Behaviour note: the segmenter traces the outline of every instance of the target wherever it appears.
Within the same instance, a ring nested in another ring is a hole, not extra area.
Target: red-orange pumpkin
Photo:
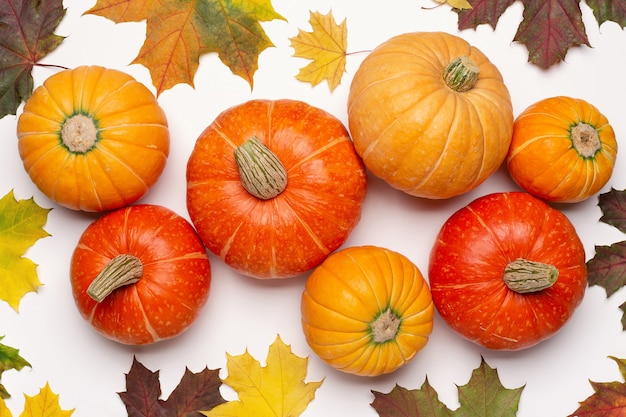
[[[243,274],[257,278],[283,278],[296,276],[316,266],[330,253],[342,245],[359,221],[367,184],[365,168],[355,151],[347,130],[338,118],[325,111],[300,101],[290,100],[251,100],[223,111],[199,137],[187,164],[187,204],[190,217],[206,246],[233,268]]]
[[[122,344],[141,345],[175,337],[188,328],[195,320],[208,298],[211,280],[210,263],[204,246],[189,222],[166,207],[152,205],[134,205],[107,213],[89,225],[80,238],[71,260],[70,275],[74,299],[81,315],[101,334]]]

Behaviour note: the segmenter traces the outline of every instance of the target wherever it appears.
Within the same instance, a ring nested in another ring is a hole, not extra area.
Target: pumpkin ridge
[[[81,109],[84,113],[88,115],[97,119],[100,119],[101,115],[99,113],[101,109],[110,99],[114,95],[118,93],[131,84],[138,83],[135,79],[130,78],[116,88],[111,90],[107,90],[105,95],[98,97],[99,103],[88,103],[88,108]],[[137,105],[129,106],[129,102],[125,102],[123,111],[126,111],[134,109],[138,107]],[[109,116],[106,112],[104,116]],[[144,102],[140,102],[143,104],[148,104]],[[90,106],[95,106],[93,108]]]

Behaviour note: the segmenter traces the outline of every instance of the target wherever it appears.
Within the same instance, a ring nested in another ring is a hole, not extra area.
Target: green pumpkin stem
[[[558,270],[555,266],[548,264],[526,260],[526,259],[519,258],[510,262],[505,268],[503,278],[505,283],[509,289],[521,294],[531,293],[541,291],[550,287],[555,283],[558,277]]]
[[[235,158],[239,171],[242,184],[245,189],[252,195],[263,200],[269,200],[279,195],[286,188],[287,182],[287,173],[285,168],[276,155],[264,144],[257,137],[253,137],[238,147],[235,151]]]
[[[479,77],[480,69],[476,63],[472,59],[467,56],[460,56],[448,64],[443,73],[443,78],[447,86],[453,90],[459,92],[464,92],[469,90],[474,87]]]
[[[107,296],[120,287],[138,282],[143,274],[143,265],[140,259],[132,255],[124,254],[120,254],[115,257],[106,265],[92,282],[87,290],[87,294],[93,299],[98,302],[102,302]]]

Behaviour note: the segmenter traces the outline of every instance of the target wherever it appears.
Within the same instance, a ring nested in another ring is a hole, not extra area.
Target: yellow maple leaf
[[[315,392],[323,381],[304,383],[308,359],[295,356],[287,345],[278,336],[269,349],[265,368],[247,352],[238,356],[227,355],[227,364],[228,376],[222,381],[238,392],[239,400],[231,401],[219,405],[208,411],[200,411],[204,415],[210,417],[296,417],[300,415],[314,398]]]
[[[442,4],[447,4],[453,8],[455,8],[461,10],[467,9],[471,9],[473,8],[471,4],[470,4],[468,0],[433,0],[437,3]]]
[[[20,417],[68,417],[72,415],[74,410],[62,410],[59,404],[59,396],[51,390],[47,382],[37,395],[33,396],[24,395],[25,399],[25,404],[23,412],[20,415]],[[12,417],[11,413],[3,399],[0,399],[0,417]]]
[[[313,31],[307,32],[299,28],[297,36],[290,38],[291,45],[294,50],[294,56],[308,59],[312,61],[300,70],[296,77],[299,81],[308,82],[314,86],[326,79],[331,92],[340,84],[342,77],[345,72],[347,49],[347,27],[345,18],[340,24],[336,23],[331,11],[324,15],[318,12],[311,12],[309,22]]]
[[[50,235],[43,228],[47,220],[47,215],[50,210],[42,208],[35,203],[33,199],[17,201],[12,190],[10,192],[0,199],[0,299],[6,301],[14,310],[18,311],[19,302],[26,293],[37,291],[41,284],[36,271],[37,265],[29,259],[23,256],[27,249],[39,239]]]

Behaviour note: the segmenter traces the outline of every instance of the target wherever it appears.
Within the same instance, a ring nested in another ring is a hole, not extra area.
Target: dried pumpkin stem
[[[268,200],[278,196],[286,188],[287,182],[287,173],[285,168],[274,152],[273,152],[255,136],[238,147],[235,151],[235,158],[239,171],[242,184],[245,189],[251,194],[259,199]]]
[[[94,147],[98,139],[98,130],[93,119],[90,117],[83,114],[77,114],[64,121],[61,130],[61,138],[63,143],[71,152],[78,153],[85,153]]]
[[[140,259],[132,255],[126,254],[121,254],[116,256],[106,265],[92,282],[87,290],[87,294],[93,299],[98,302],[102,301],[115,290],[123,286],[132,284],[138,282],[143,274],[143,265]]]
[[[601,142],[597,129],[588,123],[580,122],[571,128],[570,135],[573,145],[581,157],[589,158],[593,157],[597,151],[601,149]]]
[[[476,63],[469,56],[460,56],[449,63],[443,72],[443,78],[447,86],[453,90],[459,92],[464,92],[469,90],[474,87],[479,77],[480,69]]]
[[[371,324],[372,340],[376,343],[384,343],[395,338],[401,323],[401,319],[389,309],[387,310],[377,317],[375,321]]]
[[[550,287],[555,283],[558,277],[558,269],[552,265],[519,258],[510,262],[505,268],[503,278],[505,283],[509,289],[522,294],[541,291]]]

